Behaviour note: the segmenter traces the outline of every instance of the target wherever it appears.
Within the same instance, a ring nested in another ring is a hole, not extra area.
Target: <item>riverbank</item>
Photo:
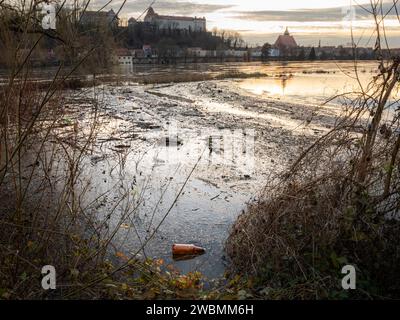
[[[263,85],[265,90],[254,90],[253,82],[256,78],[232,79],[154,84],[143,84],[133,81],[103,83],[94,86],[64,90],[57,121],[53,126],[56,136],[49,141],[60,148],[61,154],[54,154],[53,161],[59,164],[51,171],[53,179],[63,173],[64,168],[79,168],[79,176],[72,191],[78,198],[75,208],[90,217],[91,228],[111,241],[105,256],[112,264],[110,271],[131,260],[149,263],[176,285],[177,278],[188,279],[188,287],[200,285],[204,290],[197,290],[200,295],[215,294],[219,297],[224,296],[226,287],[225,276],[229,260],[225,253],[225,243],[238,216],[262,196],[265,185],[295,161],[301,152],[333,127],[340,109],[337,102],[322,106],[317,103],[322,97],[311,101],[308,96],[303,96],[303,104],[298,93],[285,95],[285,89],[308,77],[314,82],[316,76],[337,77],[336,73],[329,70],[325,73],[312,72],[310,67],[306,74],[297,66],[276,67],[279,71],[262,80],[273,80],[284,90],[278,94],[271,92],[272,85]],[[192,243],[205,248],[207,254],[188,260],[175,260],[171,254],[172,243]],[[237,278],[231,285],[232,295],[236,297],[243,285]],[[167,273],[170,267],[174,270],[174,277],[169,277]],[[252,74],[253,65],[242,73]],[[163,296],[158,289],[152,294]],[[317,64],[313,70],[321,69]],[[46,118],[43,124],[50,124]],[[218,74],[226,72],[219,69]]]

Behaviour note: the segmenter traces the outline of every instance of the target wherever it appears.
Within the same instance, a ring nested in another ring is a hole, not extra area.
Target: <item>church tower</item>
[[[290,34],[287,26],[286,29],[284,33],[285,36],[290,36]]]
[[[290,34],[288,28],[286,27],[284,34],[279,36],[275,43],[275,47],[281,50],[281,51],[293,49],[298,47],[298,46],[293,36],[291,35]]]

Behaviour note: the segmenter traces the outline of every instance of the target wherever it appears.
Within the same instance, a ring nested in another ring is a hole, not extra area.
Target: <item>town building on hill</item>
[[[164,29],[181,30],[199,32],[206,32],[206,19],[204,18],[192,17],[172,16],[158,15],[151,6],[148,10],[143,22],[149,23],[156,26],[160,29]]]
[[[298,46],[297,43],[292,35],[291,36],[287,27],[283,35],[279,35],[279,36],[274,45],[274,48],[278,49],[280,51],[280,55],[282,56],[286,56],[290,55]]]
[[[89,25],[104,26],[109,25],[110,27],[114,27],[118,26],[119,22],[119,19],[116,13],[115,13],[112,9],[107,12],[105,11],[87,11],[85,10],[81,15],[80,19],[80,23],[83,25]]]
[[[115,50],[115,55],[114,53],[113,60],[114,64],[125,65],[132,65],[133,61],[133,59],[132,55],[127,48],[119,48]]]

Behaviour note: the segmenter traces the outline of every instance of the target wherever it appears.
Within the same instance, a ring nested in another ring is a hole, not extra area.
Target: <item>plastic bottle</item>
[[[205,249],[194,245],[192,244],[174,244],[172,247],[172,252],[174,256],[179,255],[199,255],[205,253]]]

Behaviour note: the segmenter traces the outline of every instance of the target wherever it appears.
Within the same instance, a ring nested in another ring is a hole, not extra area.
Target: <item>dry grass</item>
[[[150,297],[196,297],[201,293],[200,274],[182,276],[173,270],[167,275],[161,271],[161,262],[138,260],[139,250],[128,257],[115,249],[114,240],[123,223],[134,218],[141,199],[133,199],[131,187],[121,187],[120,198],[116,199],[110,211],[100,215],[96,209],[99,202],[107,200],[108,191],[96,196],[95,200],[89,200],[87,194],[90,178],[84,175],[85,160],[93,151],[99,124],[98,113],[100,101],[96,86],[95,71],[92,82],[82,82],[72,75],[94,51],[88,45],[87,56],[77,59],[74,65],[64,69],[60,66],[48,81],[36,82],[28,59],[42,43],[45,35],[28,32],[34,23],[28,18],[34,16],[30,1],[19,4],[26,7],[17,13],[28,22],[21,31],[15,31],[10,23],[15,20],[0,19],[0,43],[6,54],[7,76],[0,91],[0,299],[97,299],[101,298],[118,299],[136,299]],[[93,98],[78,102],[87,104],[85,122],[79,122],[79,116],[69,114],[68,109],[74,92],[64,89],[76,89],[87,86]],[[41,268],[46,265],[55,266],[57,273],[57,290],[45,291],[41,286]],[[79,42],[79,34],[72,23],[67,30],[57,29],[66,46],[65,50]],[[112,224],[109,219],[117,211],[119,220]],[[10,13],[4,10],[0,0],[0,18]]]
[[[296,162],[285,175],[277,177],[265,189],[260,202],[252,205],[237,221],[227,242],[226,250],[232,261],[232,271],[255,277],[259,286],[275,288],[270,297],[299,298],[344,298],[350,293],[357,297],[399,297],[400,287],[399,269],[400,257],[400,240],[398,216],[400,209],[399,188],[400,184],[399,165],[400,125],[397,111],[393,110],[393,92],[398,85],[399,69],[399,57],[385,63],[381,62],[382,73],[355,99],[343,106],[344,111],[333,130],[304,151]],[[348,293],[341,290],[341,268],[347,264],[357,265],[359,288],[358,292]]]

